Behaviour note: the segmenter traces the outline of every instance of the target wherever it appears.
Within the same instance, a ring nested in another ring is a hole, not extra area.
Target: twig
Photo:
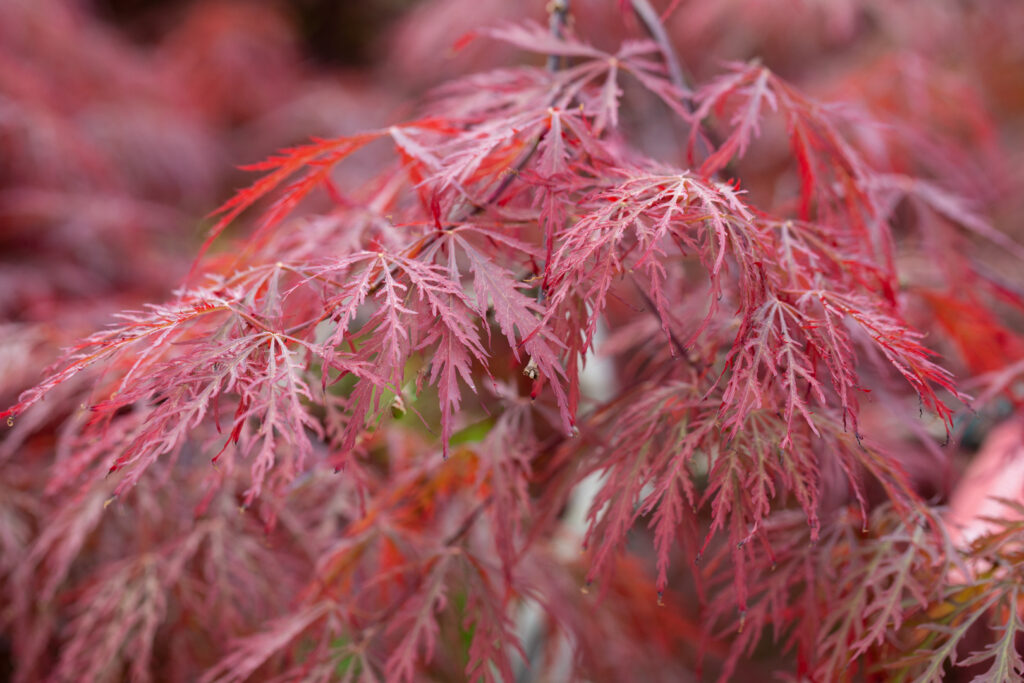
[[[632,0],[631,4],[634,11],[660,49],[667,66],[672,84],[682,91],[687,92],[691,90],[690,86],[692,79],[688,77],[671,43],[658,14],[648,0]],[[682,105],[692,112],[692,108],[687,101]]]
[[[658,46],[666,63],[671,83],[684,92],[691,92],[694,80],[686,71],[673,47],[660,17],[648,0],[631,0],[632,7],[647,31]],[[720,142],[712,130],[699,131],[700,122],[695,120],[689,124],[697,129],[696,138],[703,148],[702,151],[709,154],[720,146]],[[694,109],[689,101],[685,100],[681,103],[685,110],[692,114]],[[723,170],[730,176],[734,175],[731,160]]]
[[[549,14],[549,30],[552,36],[556,38],[561,38],[568,21],[570,5],[570,0],[551,0],[547,6],[547,10]],[[547,69],[553,72],[561,68],[562,64],[562,57],[554,55],[549,55],[547,59]]]

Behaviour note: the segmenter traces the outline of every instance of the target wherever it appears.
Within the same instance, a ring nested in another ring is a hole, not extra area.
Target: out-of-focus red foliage
[[[151,3],[144,36],[74,0],[11,0],[0,4],[0,410],[0,662],[14,680],[634,680],[756,679],[770,672],[800,680],[1017,680],[1023,676],[1021,534],[1024,529],[1024,481],[1019,475],[1024,397],[1024,42],[1024,5],[1014,0],[721,0],[573,0],[572,4],[465,0],[384,1],[361,15],[387,19],[360,48],[378,50],[372,63],[346,67],[315,62],[324,49],[313,3],[231,1]]]

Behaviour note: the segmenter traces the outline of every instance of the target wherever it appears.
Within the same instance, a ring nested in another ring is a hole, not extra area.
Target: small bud
[[[7,419],[7,426],[9,427],[13,427],[15,422],[13,416],[9,416]]]
[[[401,394],[395,396],[395,397],[391,404],[390,410],[393,418],[398,419],[404,416],[407,411],[404,400]]]
[[[537,364],[535,360],[531,357],[528,364],[523,371],[523,374],[527,377],[532,380],[536,380],[539,375],[539,369]]]

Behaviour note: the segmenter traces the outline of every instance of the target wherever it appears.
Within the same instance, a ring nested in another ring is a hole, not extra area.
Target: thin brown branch
[[[645,28],[659,47],[666,63],[672,84],[684,92],[690,92],[692,79],[687,75],[674,49],[657,12],[648,0],[631,0],[633,9]],[[682,104],[689,110],[692,109],[687,101]]]
[[[671,43],[661,18],[648,0],[630,0],[634,11],[651,37],[658,46],[663,55],[669,74],[670,81],[683,92],[691,92],[694,80],[687,72]],[[711,131],[705,131],[697,137],[706,154],[719,146],[719,142]],[[688,112],[693,113],[693,107],[689,101],[683,100],[682,105]],[[700,121],[692,121],[690,125],[699,127]]]
[[[570,0],[551,0],[547,6],[547,10],[549,14],[549,28],[550,32],[554,37],[558,38],[562,37],[569,18]],[[549,55],[547,59],[547,69],[552,72],[559,70],[563,66],[561,57],[554,55]]]

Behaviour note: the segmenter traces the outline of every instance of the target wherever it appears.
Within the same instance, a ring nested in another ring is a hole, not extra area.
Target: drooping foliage
[[[888,88],[874,65],[846,74],[840,99],[823,100],[797,82],[810,80],[766,43],[764,55],[681,52],[672,40],[693,30],[684,17],[715,26],[729,13],[736,41],[783,2],[665,3],[551,3],[544,15],[476,27],[468,43],[502,45],[516,65],[459,76],[427,93],[415,113],[358,132],[314,138],[246,168],[258,176],[211,215],[212,225],[179,289],[76,342],[0,415],[11,427],[0,443],[0,581],[9,605],[0,612],[17,680],[445,680],[654,680],[687,680],[701,670],[723,680],[771,667],[808,680],[936,680],[977,673],[984,681],[1021,677],[1020,491],[998,491],[1005,500],[981,531],[967,533],[982,513],[966,504],[949,516],[938,505],[953,489],[970,430],[1021,408],[1021,246],[1005,225],[1019,178],[1001,175],[1009,163],[996,140],[1002,114],[981,104],[979,90],[925,47],[884,34],[902,78],[922,89],[919,99]],[[30,125],[29,106],[44,106],[76,150],[75,129],[55,97],[31,97],[0,80],[18,116],[0,120],[0,134]],[[856,22],[828,3],[793,23],[856,45]],[[28,318],[7,324],[16,362],[41,364],[46,328]],[[260,110],[255,91],[251,105],[200,97],[209,129]],[[984,11],[941,3],[967,32],[992,30],[989,12],[1024,17],[1009,3]],[[902,8],[866,0],[839,5],[912,31]],[[113,154],[111,194],[133,193]],[[93,182],[86,152],[102,144],[86,136],[80,176]],[[980,74],[991,55],[971,53]],[[43,182],[16,168],[25,184]]]

